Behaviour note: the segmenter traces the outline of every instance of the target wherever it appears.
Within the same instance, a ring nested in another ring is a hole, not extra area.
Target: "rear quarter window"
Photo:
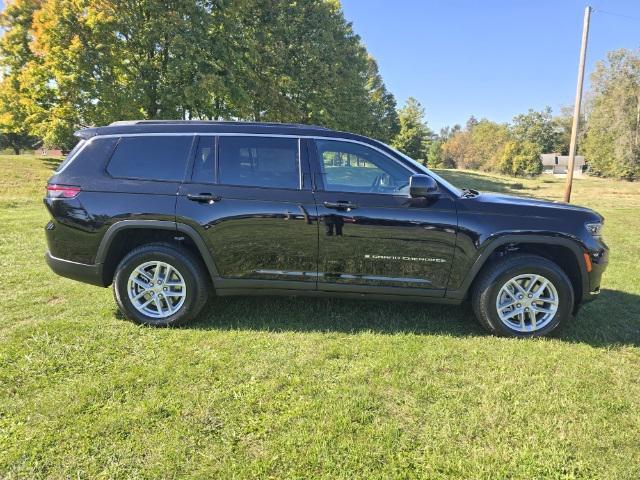
[[[140,136],[138,137],[121,137],[107,167],[107,171],[112,177],[148,180],[167,181],[183,181],[187,162],[193,138],[192,136]]]
[[[80,139],[57,168],[56,167],[55,173],[59,173],[67,167],[71,161],[75,158],[78,153],[82,148],[87,141],[84,139]]]

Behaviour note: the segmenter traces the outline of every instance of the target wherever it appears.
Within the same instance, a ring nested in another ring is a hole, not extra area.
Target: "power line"
[[[631,20],[638,21],[640,22],[640,17],[631,16],[629,15],[612,12],[603,10],[597,8],[593,8],[593,12],[602,13],[613,16],[615,16]]]

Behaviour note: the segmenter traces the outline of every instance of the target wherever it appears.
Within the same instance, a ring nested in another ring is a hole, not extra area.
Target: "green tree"
[[[310,123],[367,134],[388,141],[398,132],[395,100],[386,88],[375,63],[344,17],[338,0],[301,0],[294,2],[279,0],[199,0],[191,2],[170,2],[166,0],[15,0],[5,12],[2,63],[5,73],[0,91],[0,118],[6,134],[9,125],[28,125],[28,131],[44,139],[47,145],[70,146],[73,131],[79,127],[109,123],[114,120],[145,118],[219,119],[224,118]],[[13,57],[21,59],[15,69]]]
[[[29,45],[31,40],[33,16],[42,3],[38,0],[14,0],[6,5],[5,9],[0,15],[0,27],[5,30],[0,42],[0,63],[2,67],[2,73],[0,83],[0,133],[2,133],[2,145],[9,147],[18,155],[23,148],[33,148],[37,140],[30,135],[29,113],[24,101],[26,95],[25,82],[25,73],[27,65],[35,59]]]
[[[591,173],[603,176],[607,176],[630,180],[640,180],[640,56],[636,53],[623,49],[608,53],[607,62],[599,62],[591,80],[593,101],[582,151],[585,155]]]
[[[507,124],[499,124],[486,119],[478,120],[472,117],[473,121],[467,122],[468,126],[465,130],[459,130],[447,139],[442,147],[443,155],[443,162],[456,165],[458,168],[486,170],[496,170],[503,147],[511,138]]]
[[[383,81],[378,69],[377,63],[373,57],[369,56],[368,60],[367,81],[366,85],[369,98],[371,115],[369,115],[370,123],[365,134],[389,144],[399,132],[400,127],[395,97],[388,91]]]
[[[467,164],[467,168],[486,170],[495,170],[504,146],[511,138],[507,124],[500,124],[483,119],[476,123],[470,133],[470,150],[467,155],[470,160]]]
[[[438,138],[433,140],[429,144],[427,154],[427,163],[428,167],[433,168],[455,168],[456,164],[452,160],[451,158],[446,156],[443,146],[444,146],[445,142],[442,138]]]
[[[500,172],[506,174],[514,176],[538,176],[542,171],[541,150],[538,144],[527,141],[510,141],[505,144],[501,154],[498,166]]]
[[[398,114],[400,129],[398,133],[392,141],[393,146],[407,155],[419,161],[426,162],[428,145],[432,135],[432,133],[423,119],[425,111],[419,102],[414,97],[409,97],[405,105],[399,110]]]
[[[521,114],[514,117],[511,129],[512,134],[515,139],[524,142],[529,142],[537,144],[543,153],[549,153],[554,152],[558,142],[558,135],[550,107],[547,107],[541,111],[536,111],[531,109],[525,114]]]

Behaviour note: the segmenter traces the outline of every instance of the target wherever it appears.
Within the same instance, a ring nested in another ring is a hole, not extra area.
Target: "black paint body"
[[[413,174],[432,174],[378,141],[356,135],[307,126],[202,122],[148,123],[102,127],[77,133],[87,143],[76,157],[49,180],[49,184],[74,185],[83,189],[75,198],[44,198],[52,218],[46,228],[48,247],[47,260],[56,273],[105,287],[111,283],[110,248],[115,238],[125,232],[160,231],[171,235],[179,246],[187,239],[209,268],[217,294],[293,293],[347,295],[373,294],[377,297],[458,303],[466,297],[473,280],[487,260],[522,245],[559,249],[576,273],[573,279],[579,303],[598,291],[608,255],[607,246],[588,232],[584,224],[603,221],[601,216],[589,209],[558,203],[487,193],[464,195],[437,179],[439,192],[426,198],[370,193],[325,191],[315,146],[316,138],[339,139],[368,145],[395,160]],[[300,189],[260,188],[219,184],[217,166],[208,181],[191,182],[196,145],[204,137],[217,144],[217,136],[282,136],[299,140]],[[110,156],[123,135],[189,135],[194,143],[181,181],[164,181],[112,178],[106,170]],[[585,252],[594,267],[587,273]]]

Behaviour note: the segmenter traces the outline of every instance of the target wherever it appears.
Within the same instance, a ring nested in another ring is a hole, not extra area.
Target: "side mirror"
[[[422,174],[413,174],[409,180],[409,193],[412,198],[423,198],[432,196],[438,192],[438,186],[435,180],[431,176]]]

